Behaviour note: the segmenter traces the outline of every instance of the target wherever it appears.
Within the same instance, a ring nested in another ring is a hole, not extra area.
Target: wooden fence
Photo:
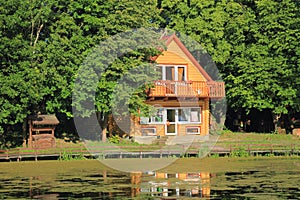
[[[21,148],[0,150],[0,161],[10,161],[14,160],[19,161],[28,159],[29,160],[54,159],[63,159],[66,157],[74,157],[79,156],[89,158],[93,157],[102,159],[119,158],[154,158],[173,157],[196,156],[200,157],[213,155],[226,156],[246,154],[251,155],[263,155],[267,154],[272,155],[300,155],[300,144],[292,144],[288,145],[278,144],[235,144],[217,143],[216,145],[198,144],[186,145],[161,146],[155,145],[134,146],[132,145],[97,145],[91,146],[87,148],[84,146],[69,147],[43,148]]]

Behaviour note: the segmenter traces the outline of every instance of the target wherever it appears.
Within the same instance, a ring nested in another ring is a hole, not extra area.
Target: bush
[[[239,147],[238,149],[234,150],[230,153],[230,157],[248,157],[249,155],[248,151],[243,147]]]
[[[120,136],[116,135],[114,135],[108,138],[108,139],[110,143],[119,144],[120,144],[121,140]]]

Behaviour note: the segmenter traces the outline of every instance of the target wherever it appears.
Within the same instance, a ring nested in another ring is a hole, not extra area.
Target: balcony
[[[225,96],[225,93],[224,82],[218,82],[212,81],[208,82],[200,81],[175,81],[163,80],[159,80],[154,82],[154,87],[150,89],[148,93],[148,97],[196,97],[201,98],[199,97],[206,98],[221,98]]]

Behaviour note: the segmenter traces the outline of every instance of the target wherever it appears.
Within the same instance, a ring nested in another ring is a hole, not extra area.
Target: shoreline
[[[223,158],[213,158],[179,158],[169,165],[160,169],[154,171],[171,173],[180,172],[207,172],[216,173],[226,171],[250,171],[258,168],[271,171],[276,170],[299,171],[300,167],[300,157],[259,157],[237,158],[221,157]],[[32,176],[38,174],[47,174],[51,173],[56,174],[64,173],[66,171],[83,171],[87,172],[91,171],[99,171],[122,172],[122,170],[117,170],[107,166],[98,160],[77,160],[67,161],[47,160],[37,162],[33,161],[15,162],[4,162],[0,163],[1,173],[8,175],[8,174]],[[287,165],[289,167],[282,168],[281,164]],[[153,159],[149,159],[149,163],[156,161]],[[130,163],[134,165],[134,162]]]

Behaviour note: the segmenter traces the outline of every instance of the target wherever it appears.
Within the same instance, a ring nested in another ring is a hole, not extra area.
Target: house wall
[[[170,107],[201,107],[201,123],[191,123],[183,124],[178,123],[177,126],[177,130],[178,136],[186,135],[186,128],[189,127],[200,127],[200,135],[205,135],[209,134],[209,99],[205,99],[197,102],[196,106],[195,103],[191,104],[190,102],[186,102],[166,101],[160,100],[162,101],[150,101],[149,104],[167,108]],[[161,136],[165,136],[165,124],[140,124],[140,119],[137,117],[135,117],[133,115],[132,119],[134,126],[133,125],[131,131],[130,135],[133,136],[141,136],[142,134],[141,132],[142,128],[156,128],[156,134]]]
[[[188,71],[187,75],[188,80],[197,81],[207,81],[199,71],[197,67],[193,65],[189,58],[187,56],[178,46],[173,40],[168,46],[167,51],[164,51],[162,55],[159,56],[156,60],[157,63],[162,64],[170,64],[172,63],[180,65],[179,64],[187,65],[188,67]]]
[[[176,54],[168,52],[164,52],[164,54],[157,59],[157,61],[159,64],[170,65],[183,65],[187,66],[187,80],[198,81],[205,81],[204,77],[201,75],[196,67],[190,63],[184,60]],[[170,60],[172,60],[172,63],[170,63]]]

